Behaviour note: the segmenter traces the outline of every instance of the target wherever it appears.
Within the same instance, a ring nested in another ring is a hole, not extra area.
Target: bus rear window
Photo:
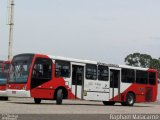
[[[156,84],[156,73],[152,72],[150,72],[149,75],[149,84],[154,85]]]

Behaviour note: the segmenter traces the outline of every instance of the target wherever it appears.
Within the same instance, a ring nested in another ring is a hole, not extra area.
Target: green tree
[[[159,69],[160,69],[160,60],[156,59],[152,59],[150,63],[150,68]]]
[[[146,68],[150,66],[150,61],[151,63],[152,57],[150,55],[137,53],[132,53],[134,54],[130,54],[125,58],[125,62],[126,64],[131,66],[142,67]]]
[[[159,74],[158,78],[160,79],[160,59],[152,59],[151,63],[150,64],[150,68],[157,69]]]

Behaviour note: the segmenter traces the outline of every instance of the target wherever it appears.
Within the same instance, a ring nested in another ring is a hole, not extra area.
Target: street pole
[[[14,0],[8,0],[8,18],[9,32],[9,36],[8,51],[8,60],[11,60],[12,58],[12,54],[13,40],[13,33],[14,19]]]

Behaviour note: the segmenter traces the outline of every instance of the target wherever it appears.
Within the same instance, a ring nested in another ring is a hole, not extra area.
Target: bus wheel
[[[34,98],[35,105],[36,104],[40,104],[41,103],[41,99],[39,98]]]
[[[56,99],[56,104],[60,104],[58,105],[62,104],[63,97],[63,93],[62,89],[60,89],[58,90],[56,96],[57,94]]]
[[[128,93],[126,97],[126,100],[125,105],[129,106],[133,106],[135,102],[135,95],[132,93]]]
[[[113,101],[103,101],[103,104],[106,105],[114,105],[116,103]]]

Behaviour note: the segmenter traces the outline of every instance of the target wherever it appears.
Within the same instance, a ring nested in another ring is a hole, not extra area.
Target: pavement
[[[128,106],[121,106],[121,104],[117,103],[113,106],[105,106],[101,103],[103,102],[88,101],[78,100],[63,100],[63,104],[61,105],[56,105],[55,101],[47,100],[43,100],[41,104],[35,104],[32,98],[9,98],[9,101],[0,101],[0,113],[6,114],[4,113],[19,114],[101,114],[118,113],[119,114],[123,113],[127,114],[136,113],[142,114],[145,113],[145,114],[149,113],[156,114],[160,114],[160,102],[148,103],[137,103],[130,107]]]
[[[117,103],[113,106],[105,106],[100,102],[91,101],[77,100],[63,100],[63,104],[61,105],[56,105],[55,101],[47,100],[43,100],[41,104],[35,104],[33,99],[31,98],[9,98],[9,100],[7,101],[0,101],[0,120],[45,120],[49,120],[53,118],[56,120],[102,120],[107,119],[114,120],[109,117],[113,114],[126,114],[124,115],[133,114],[159,114],[158,120],[160,119],[160,101],[159,101],[152,103],[137,103],[130,107],[128,106],[121,106],[121,104]],[[115,118],[115,120],[118,120],[118,119]]]

